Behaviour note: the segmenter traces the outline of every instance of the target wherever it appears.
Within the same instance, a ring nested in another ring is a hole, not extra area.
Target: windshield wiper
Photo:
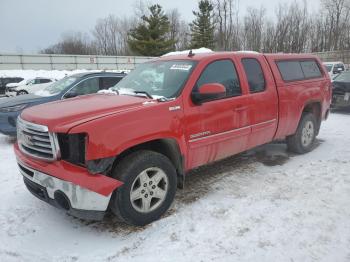
[[[124,90],[119,88],[120,89],[113,89],[109,88],[109,90],[113,90],[112,91],[117,93],[119,95],[142,95],[142,97],[146,97],[152,99],[154,98],[147,92],[145,91],[136,91],[132,89],[127,89],[125,88]],[[125,91],[126,90],[128,91]]]
[[[134,91],[135,94],[143,94],[147,96],[148,98],[153,99],[153,98],[148,92],[144,91]]]
[[[157,95],[153,96],[149,94],[149,93],[145,91],[141,91],[130,89],[128,90],[131,92],[123,92],[119,89],[108,89],[111,90],[119,95],[139,95],[139,96],[151,99],[156,100],[160,102],[165,102],[174,100],[176,98],[168,98],[164,96],[159,96]]]
[[[174,100],[176,98],[168,98],[164,96],[159,96],[161,97],[157,96],[155,99],[159,102],[165,102]]]

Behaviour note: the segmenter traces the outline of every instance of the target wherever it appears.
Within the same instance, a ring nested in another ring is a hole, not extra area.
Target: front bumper
[[[21,112],[22,111],[18,111],[16,112],[0,113],[0,133],[10,136],[16,136],[16,124],[17,118]]]
[[[57,207],[64,209],[74,216],[85,219],[102,219],[107,208],[112,194],[115,189],[123,184],[122,182],[103,175],[92,175],[84,168],[76,166],[64,161],[46,162],[33,159],[23,154],[19,149],[16,143],[14,148],[20,172],[24,176],[24,181],[29,191],[37,197],[42,200]]]
[[[24,183],[29,191],[35,196],[41,200],[66,211],[70,214],[81,219],[96,220],[102,220],[107,209],[111,196],[106,197],[80,187],[73,184],[47,175],[38,171],[26,167],[19,163],[20,172],[23,176]]]

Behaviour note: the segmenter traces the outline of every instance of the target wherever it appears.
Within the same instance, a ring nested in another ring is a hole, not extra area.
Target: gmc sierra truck
[[[187,55],[166,56],[140,65],[116,85],[106,92],[35,106],[24,110],[17,122],[17,142],[14,147],[20,172],[29,191],[40,199],[65,210],[74,216],[87,219],[102,219],[105,213],[110,210],[121,220],[132,225],[145,225],[160,218],[172,204],[177,188],[183,186],[186,174],[190,170],[275,140],[285,140],[290,151],[302,154],[312,150],[315,138],[319,133],[321,122],[328,117],[331,99],[331,81],[320,60],[313,55],[281,54],[263,54],[251,52],[231,52],[196,54],[191,52]]]

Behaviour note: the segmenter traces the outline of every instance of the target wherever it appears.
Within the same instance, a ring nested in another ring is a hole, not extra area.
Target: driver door
[[[206,102],[199,105],[194,105],[191,111],[188,115],[191,119],[186,122],[193,122],[187,126],[186,134],[189,147],[189,166],[192,168],[227,157],[236,153],[243,151],[247,148],[247,144],[251,129],[249,125],[249,105],[247,105],[247,97],[242,91],[235,66],[231,59],[216,60],[211,63],[204,69],[196,83],[193,92],[196,92],[200,86],[210,83],[219,83],[225,86],[227,95],[223,98]]]

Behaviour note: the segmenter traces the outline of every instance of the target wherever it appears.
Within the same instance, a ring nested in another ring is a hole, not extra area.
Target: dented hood
[[[73,127],[86,122],[102,117],[135,109],[143,106],[143,103],[150,100],[142,97],[108,94],[96,94],[92,95],[88,95],[75,98],[58,101],[35,106],[24,110],[21,115],[21,118],[27,121],[38,124],[48,126],[50,132],[68,132]]]

